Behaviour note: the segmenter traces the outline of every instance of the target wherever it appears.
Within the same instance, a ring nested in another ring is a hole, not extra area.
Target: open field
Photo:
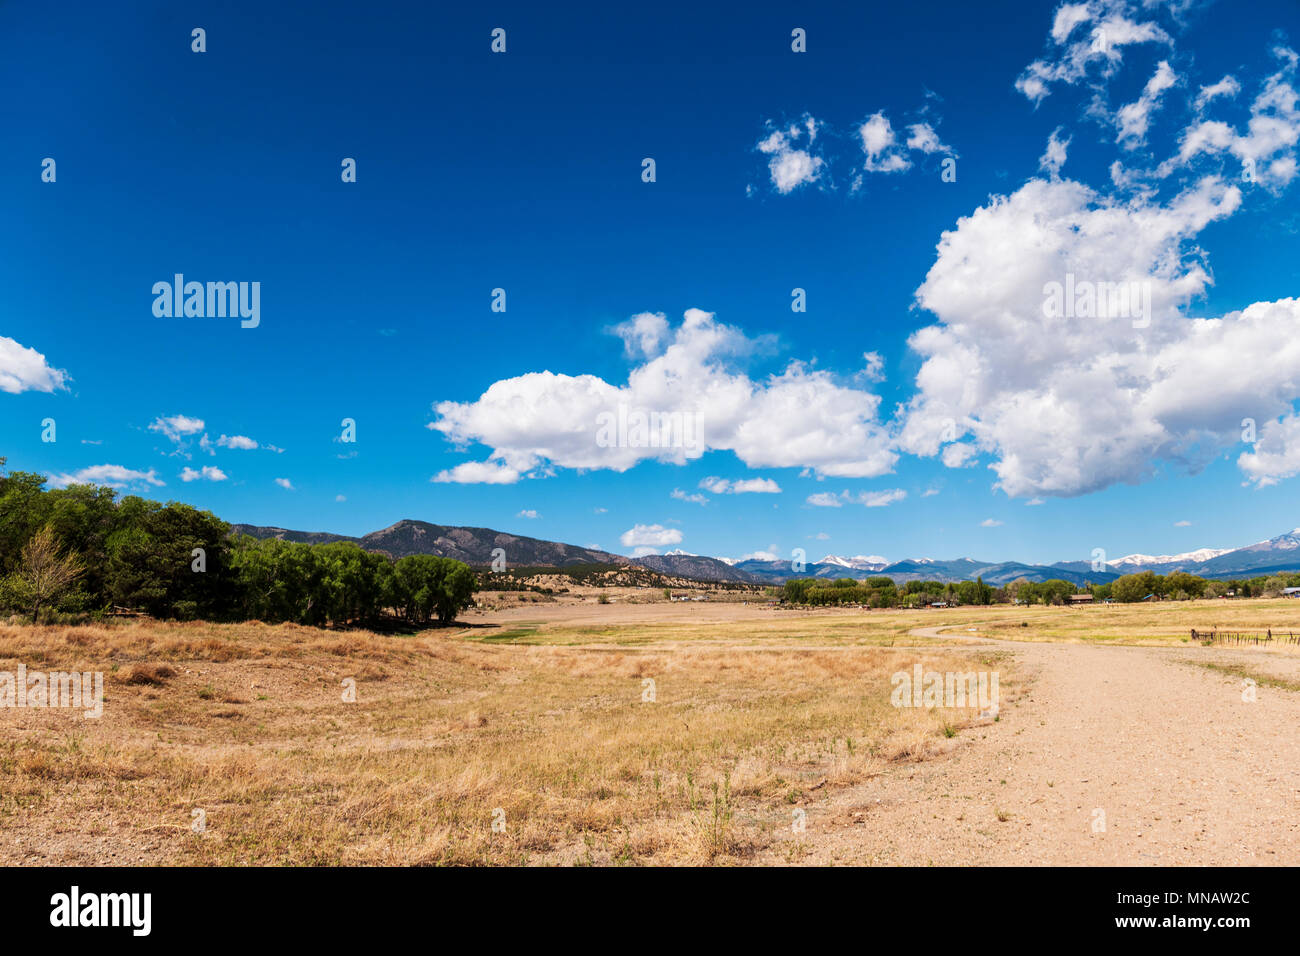
[[[517,626],[432,630],[410,637],[322,631],[294,626],[125,624],[104,628],[0,628],[0,668],[110,670],[102,719],[53,710],[0,710],[0,859],[10,863],[350,863],[703,862],[744,858],[770,842],[772,830],[789,827],[793,806],[817,789],[858,783],[892,762],[917,760],[948,749],[979,715],[889,707],[890,674],[917,661],[941,670],[965,663],[934,653],[898,652],[841,642],[834,650],[803,650],[792,640],[771,637],[762,653],[732,649],[722,635],[692,647],[645,651],[640,625],[612,625],[601,630],[602,647],[586,646],[583,630],[554,632],[555,647],[506,643]],[[356,703],[342,701],[341,682],[356,679]],[[190,832],[195,809],[207,814],[204,834]],[[504,833],[491,829],[496,810],[503,811]],[[654,702],[643,701],[647,678],[654,681]],[[732,624],[731,641],[750,638]],[[1004,655],[985,653],[986,666]],[[1007,674],[1002,692],[1016,690]]]
[[[0,670],[105,670],[104,717],[57,709],[0,709],[0,861],[11,864],[363,864],[996,863],[1300,863],[1300,648],[1203,648],[1185,641],[1190,628],[1285,629],[1300,621],[1300,601],[1249,601],[1069,608],[970,608],[916,611],[789,610],[745,603],[595,603],[564,601],[469,614],[463,626],[394,635],[285,626],[118,622],[104,627],[0,627]],[[891,675],[920,663],[928,671],[998,671],[1002,706],[996,721],[972,708],[895,708],[890,703]],[[1257,683],[1258,701],[1241,700],[1246,677]],[[346,679],[356,680],[356,702],[343,701]],[[1100,834],[1091,827],[1098,809],[1110,823]]]

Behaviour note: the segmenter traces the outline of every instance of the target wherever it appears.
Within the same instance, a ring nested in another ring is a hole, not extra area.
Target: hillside
[[[486,566],[492,563],[495,549],[503,549],[507,567],[561,567],[574,564],[626,565],[630,561],[625,557],[598,550],[481,528],[436,525],[426,522],[404,519],[384,529],[369,533],[359,538],[319,532],[290,531],[280,528],[235,524],[232,529],[235,533],[247,534],[260,538],[277,537],[285,540],[318,543],[334,541],[353,541],[368,550],[385,554],[395,559],[410,555],[425,554],[451,558],[476,566]]]

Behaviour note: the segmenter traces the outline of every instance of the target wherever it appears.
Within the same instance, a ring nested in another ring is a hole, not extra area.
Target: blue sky
[[[101,476],[139,493],[191,502],[233,521],[359,534],[408,518],[489,527],[628,553],[674,548],[735,558],[764,551],[1056,561],[1242,545],[1300,525],[1293,501],[1300,461],[1300,215],[1295,96],[1300,10],[1295,3],[1016,3],[753,5],[732,13],[667,3],[644,9],[513,4],[460,12],[417,4],[75,4],[56,18],[38,4],[0,5],[5,234],[0,239],[0,455],[58,481]],[[188,280],[260,282],[260,320],[155,316],[153,286],[179,272]],[[698,449],[603,448],[595,438],[597,413],[618,406],[697,414],[704,436]],[[1044,278],[1148,283],[1148,326],[1123,315],[1044,317]],[[343,418],[356,420],[356,443],[339,442]],[[340,180],[344,157],[357,160],[357,182]],[[792,29],[806,30],[807,53],[791,51]],[[495,27],[506,29],[506,53],[489,50]],[[206,30],[206,53],[191,51],[192,28]],[[793,289],[806,290],[806,312],[791,311]],[[56,182],[41,181],[44,158],[56,160]],[[1255,442],[1241,441],[1244,417],[1256,420]]]

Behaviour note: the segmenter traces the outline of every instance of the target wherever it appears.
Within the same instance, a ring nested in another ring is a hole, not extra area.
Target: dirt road
[[[764,856],[763,863],[906,865],[1213,865],[1300,864],[1300,693],[1264,684],[1255,688],[1255,702],[1243,701],[1244,679],[1194,665],[1197,660],[1239,665],[1294,682],[1300,675],[1300,656],[1293,652],[988,641],[983,644],[1014,653],[1034,678],[1026,697],[1002,707],[1000,721],[963,731],[964,745],[938,761],[894,766],[868,782],[807,805],[806,832],[783,839]],[[804,854],[790,854],[791,840],[804,843]],[[934,637],[940,629],[914,630],[916,637]]]

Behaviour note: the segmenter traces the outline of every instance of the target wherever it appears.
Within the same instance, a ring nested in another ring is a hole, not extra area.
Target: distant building
[[[1074,594],[1070,595],[1071,604],[1077,604],[1092,603],[1094,600],[1094,596],[1090,593],[1085,594]]]
[[[1300,598],[1300,587],[1290,587],[1288,588],[1284,588],[1282,592],[1283,596],[1289,598]]]

